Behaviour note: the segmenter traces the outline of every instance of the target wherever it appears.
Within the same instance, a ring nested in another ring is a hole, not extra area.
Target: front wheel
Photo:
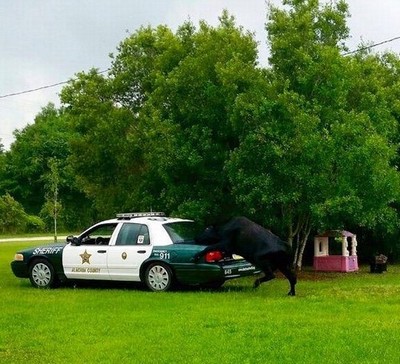
[[[29,272],[29,278],[31,283],[34,287],[41,288],[50,288],[54,286],[56,281],[56,278],[53,266],[45,259],[40,259],[34,261],[30,267]]]
[[[167,291],[171,286],[173,282],[173,274],[170,267],[165,264],[161,263],[151,263],[147,268],[145,272],[145,282],[147,286],[150,290],[158,292]]]

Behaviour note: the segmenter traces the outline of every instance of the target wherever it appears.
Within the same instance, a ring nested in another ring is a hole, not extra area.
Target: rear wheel
[[[31,283],[34,287],[41,288],[50,288],[54,286],[57,280],[55,274],[53,266],[45,259],[38,259],[33,262],[30,267],[29,272],[29,278]]]
[[[151,263],[147,268],[145,272],[145,282],[147,286],[150,290],[158,292],[167,291],[171,286],[173,282],[173,274],[171,268],[167,265],[163,263]]]

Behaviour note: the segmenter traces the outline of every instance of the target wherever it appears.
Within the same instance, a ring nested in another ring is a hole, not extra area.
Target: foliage
[[[44,225],[42,221],[37,217],[29,215],[25,212],[23,206],[19,203],[11,196],[8,193],[0,197],[0,231],[2,234],[7,233],[12,233],[28,231],[34,231],[42,229]]]
[[[252,115],[252,128],[232,155],[228,168],[238,202],[243,203],[256,217],[268,210],[265,222],[278,218],[290,241],[295,241],[297,247],[295,261],[300,268],[305,245],[312,229],[341,228],[346,223],[372,228],[383,225],[388,229],[396,227],[397,215],[392,205],[398,198],[400,179],[394,163],[397,150],[392,138],[396,133],[397,122],[391,113],[388,82],[388,76],[381,81],[373,70],[385,73],[384,65],[375,57],[344,57],[340,53],[348,33],[346,25],[347,7],[344,2],[320,6],[318,1],[285,1],[291,8],[284,10],[271,6],[269,20],[267,27],[271,50],[270,98],[261,102]]]
[[[72,171],[75,176],[77,185],[94,203],[94,207],[98,212],[98,218],[108,217],[116,212],[121,212],[130,201],[131,185],[140,181],[140,172],[143,167],[140,161],[141,148],[129,145],[127,141],[129,130],[132,125],[133,116],[130,111],[116,106],[108,95],[109,91],[108,81],[94,70],[86,74],[79,74],[77,79],[71,82],[69,86],[64,88],[61,95],[62,101],[65,103],[73,137],[70,142],[72,154],[68,160]]]
[[[27,126],[23,129],[14,131],[16,140],[5,154],[4,168],[0,172],[1,176],[0,183],[0,192],[9,193],[24,206],[25,210],[30,214],[39,215],[46,200],[46,177],[50,171],[48,162],[55,157],[59,162],[60,179],[59,184],[59,195],[65,210],[61,220],[62,225],[66,228],[81,228],[83,223],[88,222],[87,213],[83,208],[89,204],[82,192],[77,189],[75,180],[67,159],[70,154],[69,144],[72,134],[68,121],[62,110],[58,110],[50,103],[36,116],[34,124]]]
[[[113,286],[88,285],[47,290],[33,289],[28,280],[19,280],[11,274],[9,263],[16,250],[31,243],[0,243],[0,269],[2,298],[0,302],[0,326],[0,361],[7,363],[39,363],[44,361],[54,363],[110,362],[127,363],[266,363],[317,363],[323,358],[330,363],[393,363],[397,361],[399,333],[399,267],[390,265],[387,274],[369,274],[366,268],[357,274],[329,274],[309,272],[301,272],[297,298],[282,295],[288,282],[280,277],[263,285],[257,290],[252,289],[252,279],[233,280],[217,291],[203,291],[196,289],[156,294],[148,291],[137,285]]]
[[[61,204],[59,200],[59,188],[60,178],[59,167],[59,163],[57,159],[51,158],[48,162],[49,172],[45,174],[43,178],[45,181],[45,202],[42,208],[41,213],[44,217],[50,217],[53,223],[55,240],[57,240],[57,235],[58,221],[60,213],[62,208]]]
[[[0,201],[0,212],[1,220],[0,224],[2,233],[9,232],[15,232],[19,228],[24,227],[26,221],[25,217],[26,215],[24,210],[22,206],[17,202],[8,194],[1,196]]]
[[[230,114],[237,95],[244,93],[261,74],[256,67],[256,44],[252,36],[236,26],[232,17],[225,12],[220,19],[220,26],[214,28],[201,21],[199,31],[190,23],[186,23],[174,33],[165,26],[141,28],[121,43],[114,58],[111,73],[107,79],[93,71],[88,74],[81,74],[64,89],[61,96],[72,120],[76,135],[72,143],[71,163],[79,178],[80,187],[95,201],[97,208],[109,214],[122,209],[163,209],[171,213],[203,219],[223,213],[230,214],[233,203],[229,193],[229,184],[225,174],[221,172],[230,151],[238,145],[238,138],[231,122]]]
[[[45,231],[46,225],[43,219],[42,220],[39,216],[31,215],[26,215],[26,226],[25,231],[29,233],[41,233]],[[23,230],[18,229],[18,232],[21,232]]]

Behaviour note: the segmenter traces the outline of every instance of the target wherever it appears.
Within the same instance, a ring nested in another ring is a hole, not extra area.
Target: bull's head
[[[196,242],[201,245],[212,245],[218,243],[221,239],[221,237],[217,229],[214,225],[207,227],[203,232],[198,235],[195,239]]]

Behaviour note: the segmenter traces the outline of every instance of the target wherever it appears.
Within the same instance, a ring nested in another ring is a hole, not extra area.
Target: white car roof
[[[116,218],[103,221],[99,222],[100,223],[118,223],[122,222],[129,223],[138,223],[150,225],[162,225],[167,223],[176,222],[193,222],[193,220],[187,219],[178,218],[170,217],[136,217],[132,218]]]

